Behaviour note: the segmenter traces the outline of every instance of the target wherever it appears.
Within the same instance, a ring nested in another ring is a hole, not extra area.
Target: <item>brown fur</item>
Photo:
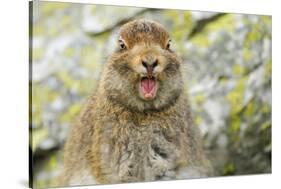
[[[201,138],[198,128],[193,125],[191,111],[187,98],[183,92],[183,83],[180,69],[181,62],[174,52],[167,48],[169,36],[165,29],[158,23],[142,20],[138,20],[127,23],[120,28],[120,37],[126,45],[126,49],[117,49],[109,58],[104,68],[96,95],[91,97],[76,123],[72,128],[65,147],[64,170],[62,177],[62,185],[105,183],[112,183],[146,181],[200,177],[208,176],[210,172],[210,165],[204,154],[201,142]],[[158,90],[155,98],[151,100],[143,100],[137,88],[144,70],[141,64],[142,60],[152,58],[156,58],[158,63],[157,70],[155,67],[155,75],[158,85]]]

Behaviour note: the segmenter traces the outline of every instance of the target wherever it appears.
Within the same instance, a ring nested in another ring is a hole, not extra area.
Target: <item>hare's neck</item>
[[[149,110],[147,111],[141,112],[133,110],[129,108],[128,108],[122,104],[116,102],[109,99],[105,96],[100,96],[100,98],[96,101],[99,102],[96,107],[98,111],[103,112],[108,115],[121,115],[125,114],[127,116],[139,117],[158,116],[176,114],[178,115],[183,114],[187,111],[191,111],[189,109],[189,105],[184,95],[180,95],[177,100],[174,104],[160,111]]]

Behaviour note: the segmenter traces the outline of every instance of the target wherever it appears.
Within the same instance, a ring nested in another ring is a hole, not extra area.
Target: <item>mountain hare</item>
[[[73,126],[65,146],[64,161],[64,170],[62,176],[62,185],[100,184],[111,183],[134,182],[204,177],[209,176],[211,171],[211,167],[203,151],[201,138],[198,128],[193,125],[191,110],[187,98],[183,90],[183,81],[181,71],[181,61],[170,48],[169,34],[159,23],[145,20],[135,20],[121,26],[117,49],[108,59],[103,70],[97,91],[89,99],[77,122]]]

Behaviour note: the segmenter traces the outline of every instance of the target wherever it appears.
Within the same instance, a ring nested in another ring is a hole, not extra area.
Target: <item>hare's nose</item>
[[[154,59],[143,59],[142,61],[142,65],[146,68],[148,75],[151,75],[152,76],[154,68],[158,65],[158,62],[156,58],[152,58]]]

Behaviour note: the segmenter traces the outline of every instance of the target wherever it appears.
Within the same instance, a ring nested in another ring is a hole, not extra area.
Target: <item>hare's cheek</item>
[[[132,72],[132,69],[127,65],[129,64],[123,63],[119,63],[117,64],[113,64],[112,67],[112,71],[114,72],[118,72],[119,75],[124,76],[125,76],[131,72]]]
[[[167,76],[168,77],[172,77],[177,74],[179,73],[179,65],[174,63],[171,63],[167,65],[164,71]]]
[[[168,79],[166,74],[164,72],[160,72],[162,73],[159,73],[157,79],[162,82]]]
[[[135,72],[131,70],[131,71],[127,73],[124,77],[126,77],[128,82],[130,83],[130,85],[134,86],[135,84],[139,82],[139,74],[138,74]]]

